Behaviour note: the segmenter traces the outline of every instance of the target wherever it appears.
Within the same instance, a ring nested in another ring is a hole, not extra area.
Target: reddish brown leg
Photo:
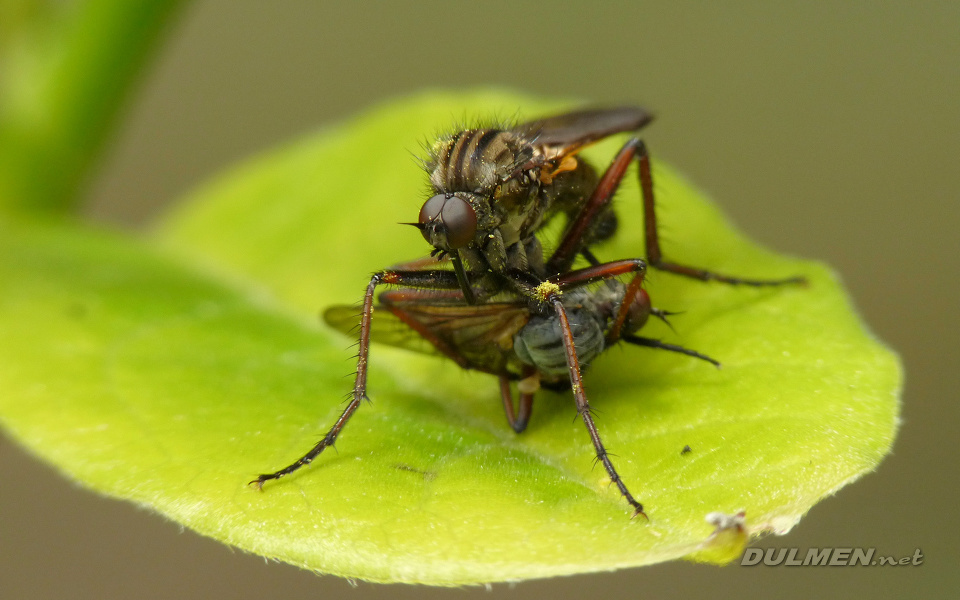
[[[601,178],[596,188],[576,219],[572,222],[558,247],[547,263],[548,272],[561,273],[569,269],[577,253],[583,251],[582,244],[583,237],[595,220],[610,203],[632,160],[637,159],[643,204],[647,261],[651,267],[704,281],[713,280],[736,285],[767,286],[806,282],[805,278],[799,277],[771,280],[758,280],[733,277],[706,270],[664,261],[659,243],[652,178],[649,156],[644,143],[636,137],[625,144]]]
[[[600,281],[632,273],[642,276],[646,271],[646,262],[641,259],[622,259],[570,271],[547,280],[558,285],[562,291],[584,286]]]
[[[578,252],[583,251],[583,239],[599,215],[603,213],[610,203],[624,176],[633,156],[626,151],[626,146],[618,154],[611,165],[603,174],[596,187],[576,218],[569,225],[560,243],[548,261],[546,267],[548,273],[563,273],[569,270]]]
[[[428,255],[417,259],[396,264],[388,268],[391,270],[399,270],[403,271],[412,270],[417,270],[432,269],[437,267],[448,260],[446,257],[440,258],[430,255]]]
[[[646,269],[646,263],[641,259],[623,259],[570,271],[553,277],[544,282],[538,282],[526,273],[519,271],[512,272],[505,279],[517,293],[524,297],[539,303],[547,303],[544,294],[546,284],[555,284],[561,292],[626,274],[633,273],[640,275],[640,280],[636,285],[642,284],[642,275]]]
[[[611,345],[622,339],[634,345],[656,348],[676,352],[704,360],[719,367],[719,362],[703,354],[675,345],[661,342],[657,340],[634,335],[621,336],[623,326],[630,313],[631,301],[641,288],[646,271],[644,261],[637,259],[630,259],[601,264],[572,271],[551,280],[559,286],[561,291],[589,284],[604,279],[634,272],[630,282],[625,289],[618,313],[606,336],[607,344]],[[664,315],[665,311],[651,309],[652,314]]]
[[[762,286],[771,286],[789,284],[801,284],[807,281],[801,276],[770,280],[759,280],[734,277],[702,269],[664,261],[659,244],[658,230],[656,222],[654,191],[649,156],[645,144],[640,140],[635,138],[626,144],[621,154],[629,148],[636,154],[639,167],[639,177],[644,208],[645,232],[647,259],[654,268],[705,281],[712,280],[735,285]]]
[[[527,427],[532,411],[532,406],[534,397],[534,393],[529,393],[519,392],[519,412],[515,409],[512,396],[510,379],[504,376],[499,377],[500,385],[500,389],[507,420],[513,430],[518,434],[523,432]]]
[[[431,254],[422,258],[398,264],[390,268],[390,270],[398,271],[421,270],[431,269],[441,264],[449,262],[453,264],[453,270],[458,280],[463,299],[469,304],[475,304],[477,301],[476,295],[469,282],[469,278],[461,259],[458,254],[454,253],[438,257]]]
[[[640,290],[644,279],[645,271],[639,271],[633,277],[624,292],[617,315],[607,333],[606,340],[608,345],[615,343],[621,336],[621,331],[630,313],[634,298]]]
[[[640,515],[647,519],[642,506],[632,495],[624,484],[609,458],[608,453],[603,444],[593,420],[590,407],[583,386],[579,361],[577,357],[573,336],[567,315],[558,294],[553,294],[546,300],[554,309],[560,321],[567,363],[569,369],[572,389],[577,406],[577,410],[587,429],[596,451],[598,460],[604,467],[613,483],[615,483],[623,496],[634,509],[633,517]]]
[[[260,475],[250,483],[260,489],[266,481],[281,478],[309,464],[326,448],[333,445],[338,436],[363,399],[367,398],[366,391],[371,322],[375,290],[378,285],[385,283],[439,289],[456,289],[460,286],[452,272],[439,271],[386,271],[374,274],[367,287],[362,307],[356,376],[351,399],[344,411],[321,441],[295,462],[284,468],[272,473]]]
[[[630,273],[635,274],[627,286],[618,313],[607,334],[607,343],[612,344],[619,340],[622,327],[629,315],[631,305],[630,301],[639,290],[642,285],[646,271],[646,263],[640,259],[627,259],[595,265],[569,272],[550,280],[559,286],[562,291]]]

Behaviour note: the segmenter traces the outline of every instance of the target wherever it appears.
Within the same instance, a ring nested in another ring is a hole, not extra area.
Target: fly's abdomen
[[[526,326],[514,337],[514,350],[518,358],[523,362],[535,366],[543,373],[557,375],[568,373],[568,368],[559,318],[552,316],[546,317],[538,316],[530,319]],[[581,310],[569,310],[568,315],[580,366],[584,367],[603,351],[605,342],[603,329],[600,322],[589,312]]]

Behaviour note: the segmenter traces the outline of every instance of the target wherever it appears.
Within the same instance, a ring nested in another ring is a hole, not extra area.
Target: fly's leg
[[[526,369],[518,386],[519,398],[519,409],[515,408],[510,385],[510,379],[504,376],[500,376],[500,389],[506,416],[511,428],[518,434],[523,432],[526,428],[530,419],[535,391],[540,386],[535,369]]]
[[[712,280],[735,285],[762,286],[772,286],[788,284],[801,284],[807,282],[804,277],[764,280],[734,277],[707,270],[665,261],[660,248],[656,216],[653,185],[649,154],[642,140],[634,137],[625,144],[601,178],[597,186],[577,217],[568,228],[556,250],[547,263],[548,273],[563,273],[569,269],[577,253],[584,253],[583,239],[598,216],[602,214],[611,201],[631,162],[637,160],[644,212],[646,255],[648,263],[653,268],[704,281]],[[590,260],[589,249],[586,256]]]
[[[656,219],[654,193],[649,154],[644,143],[635,137],[624,146],[617,158],[624,155],[628,163],[630,154],[635,155],[638,161],[639,175],[644,211],[646,249],[648,261],[653,268],[704,281],[713,280],[733,285],[762,286],[774,286],[788,284],[803,284],[807,281],[802,275],[782,279],[762,280],[734,277],[707,270],[664,261],[661,252]]]
[[[621,164],[621,156],[625,152],[622,150],[603,174],[590,196],[574,220],[569,223],[559,244],[547,262],[546,269],[549,274],[566,273],[572,265],[577,254],[581,253],[594,266],[600,264],[586,246],[585,241],[588,233],[609,207],[614,195],[622,180],[630,163],[629,157]]]
[[[643,259],[622,259],[569,271],[547,280],[557,285],[561,292],[624,275],[634,274],[634,279],[639,278],[638,286],[643,280],[647,265]]]
[[[622,340],[635,345],[667,350],[704,360],[718,367],[720,363],[714,359],[695,351],[676,345],[662,342],[658,340],[630,334],[623,334],[622,328],[630,314],[632,299],[640,291],[646,271],[644,261],[635,258],[600,264],[572,271],[551,280],[557,284],[561,291],[633,272],[634,276],[624,290],[618,313],[606,335],[608,346]],[[661,316],[670,313],[657,309],[650,309],[650,313]]]
[[[634,279],[642,282],[642,276],[646,268],[646,263],[639,259],[616,261],[569,272],[533,286],[521,272],[508,279],[516,291],[525,296],[553,309],[559,320],[566,361],[578,414],[585,424],[596,452],[596,460],[603,465],[611,480],[618,488],[621,494],[634,510],[632,519],[639,515],[647,518],[641,503],[636,500],[623,482],[612,463],[600,437],[592,416],[592,412],[583,387],[581,369],[569,320],[561,299],[563,291],[631,272],[635,274]]]
[[[272,473],[262,474],[249,483],[260,489],[266,481],[277,479],[288,475],[309,464],[328,447],[333,445],[342,430],[366,396],[370,334],[375,289],[382,284],[392,284],[435,289],[459,289],[459,284],[453,272],[440,270],[426,270],[424,271],[385,271],[374,274],[367,287],[361,312],[360,332],[358,348],[358,358],[355,382],[349,403],[340,416],[325,436],[303,456],[288,466]]]
[[[618,312],[606,336],[608,345],[611,345],[620,339],[621,329],[629,316],[631,308],[631,299],[640,292],[646,272],[646,262],[641,259],[626,259],[599,264],[568,272],[553,278],[549,281],[557,284],[561,292],[570,289],[632,273],[633,275],[625,290]]]
[[[579,415],[585,424],[596,452],[597,460],[603,465],[611,480],[618,488],[623,497],[634,509],[632,518],[639,515],[647,518],[642,506],[629,491],[610,460],[593,420],[590,406],[585,393],[582,381],[580,365],[577,356],[573,336],[568,318],[559,294],[553,292],[547,294],[546,302],[553,308],[560,321],[562,336],[568,368],[570,374],[571,386]]]
[[[666,343],[656,339],[633,335],[623,335],[621,339],[626,342],[634,345],[670,351],[682,354],[703,360],[712,364],[718,368],[722,367],[720,362],[708,356],[678,345]]]

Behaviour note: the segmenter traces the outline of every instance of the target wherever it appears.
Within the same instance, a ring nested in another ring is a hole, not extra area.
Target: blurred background
[[[766,537],[758,547],[875,547],[880,555],[909,556],[919,547],[925,560],[919,567],[714,567],[680,562],[612,573],[493,586],[496,596],[533,598],[750,597],[945,597],[960,586],[957,427],[960,410],[957,337],[960,252],[960,2],[867,3],[673,2],[420,2],[414,6],[373,2],[203,0],[183,4],[133,92],[85,194],[85,212],[91,220],[129,229],[144,228],[175,199],[233,162],[327,125],[386,99],[431,87],[507,86],[532,93],[579,98],[598,103],[638,103],[653,109],[659,118],[643,135],[654,154],[669,161],[711,194],[747,234],[779,251],[825,261],[841,273],[868,326],[903,357],[906,373],[902,430],[891,454],[878,470],[817,505],[788,537]],[[84,492],[0,438],[0,590],[5,598],[145,598],[490,597],[483,588],[454,590],[349,583],[238,553],[133,506]]]

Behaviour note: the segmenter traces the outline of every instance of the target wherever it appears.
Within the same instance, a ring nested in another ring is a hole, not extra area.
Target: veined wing
[[[440,351],[390,312],[377,305],[371,324],[371,340],[376,342],[417,352],[428,354],[436,354]],[[361,308],[356,305],[335,305],[326,309],[323,313],[323,319],[328,326],[352,338],[356,339],[359,335],[359,327],[361,319]]]
[[[586,146],[615,134],[641,129],[653,119],[653,115],[644,109],[637,107],[616,107],[618,108],[580,110],[533,121],[519,125],[516,129],[534,140],[534,144],[547,147],[546,155],[553,160],[577,153]]]
[[[452,359],[462,367],[497,374],[507,374],[515,356],[512,349],[514,335],[529,321],[530,315],[525,303],[505,302],[476,305],[440,300],[429,291],[417,290],[394,290],[382,293],[371,322],[371,340],[423,353],[433,354],[440,353]],[[349,335],[358,335],[360,318],[358,307],[338,305],[324,311],[324,319],[331,327]]]

